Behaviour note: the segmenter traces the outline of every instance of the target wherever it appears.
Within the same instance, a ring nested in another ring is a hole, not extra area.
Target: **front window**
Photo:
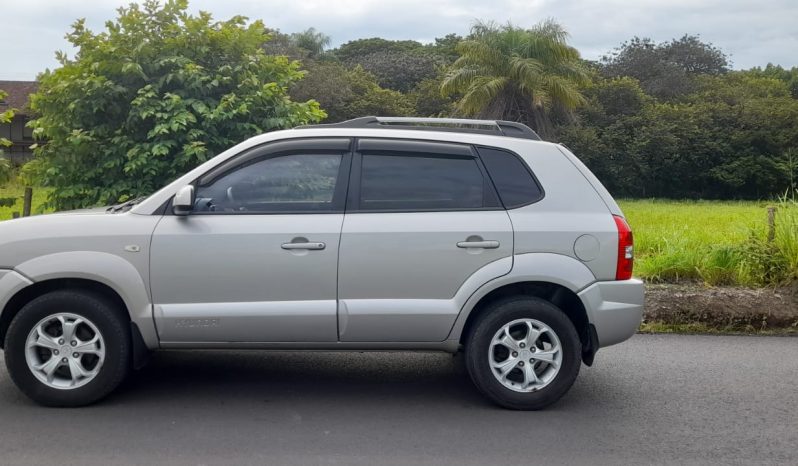
[[[342,158],[342,154],[290,154],[270,157],[239,166],[204,185],[198,186],[194,211],[198,213],[215,212],[238,213],[276,213],[283,212],[328,211],[333,209],[333,199]]]

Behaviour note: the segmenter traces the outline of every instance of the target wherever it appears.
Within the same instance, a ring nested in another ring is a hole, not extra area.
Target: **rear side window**
[[[516,154],[497,149],[480,147],[478,150],[482,160],[496,188],[505,208],[510,209],[536,202],[543,197],[543,192],[525,163]]]
[[[476,159],[469,157],[439,156],[422,154],[382,155],[373,155],[363,154],[362,159],[360,199],[360,210],[399,210],[403,211],[469,209],[485,207],[486,190],[487,184]]]

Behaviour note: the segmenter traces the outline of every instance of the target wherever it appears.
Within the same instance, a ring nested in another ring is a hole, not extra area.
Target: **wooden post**
[[[16,212],[12,212],[12,218],[15,219],[20,217],[20,213],[15,211]]]
[[[31,215],[32,187],[26,187],[24,191],[23,208],[22,216],[26,217]]]
[[[775,219],[776,207],[771,206],[767,208],[768,216],[768,228],[767,241],[770,242],[774,241],[775,237]]]

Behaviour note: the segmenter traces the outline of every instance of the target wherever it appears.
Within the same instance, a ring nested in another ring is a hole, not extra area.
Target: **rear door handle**
[[[495,249],[500,246],[500,242],[492,240],[487,240],[483,241],[464,241],[456,243],[458,248],[474,248],[491,249]]]
[[[321,250],[325,249],[326,245],[324,242],[293,242],[291,243],[283,243],[281,246],[282,249],[289,250]]]

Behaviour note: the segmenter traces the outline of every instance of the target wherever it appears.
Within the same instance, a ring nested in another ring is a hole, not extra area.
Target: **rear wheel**
[[[561,310],[549,302],[536,297],[515,297],[492,304],[482,315],[473,327],[466,342],[466,363],[470,376],[480,391],[497,404],[510,409],[531,410],[541,409],[560,399],[572,386],[578,374],[581,363],[581,343],[573,324]]]
[[[131,347],[129,326],[112,303],[100,296],[80,291],[62,290],[49,293],[36,298],[22,308],[12,321],[7,333],[5,348],[5,359],[9,374],[21,391],[36,402],[50,406],[79,406],[92,403],[107,395],[119,385],[128,372],[131,362]]]

